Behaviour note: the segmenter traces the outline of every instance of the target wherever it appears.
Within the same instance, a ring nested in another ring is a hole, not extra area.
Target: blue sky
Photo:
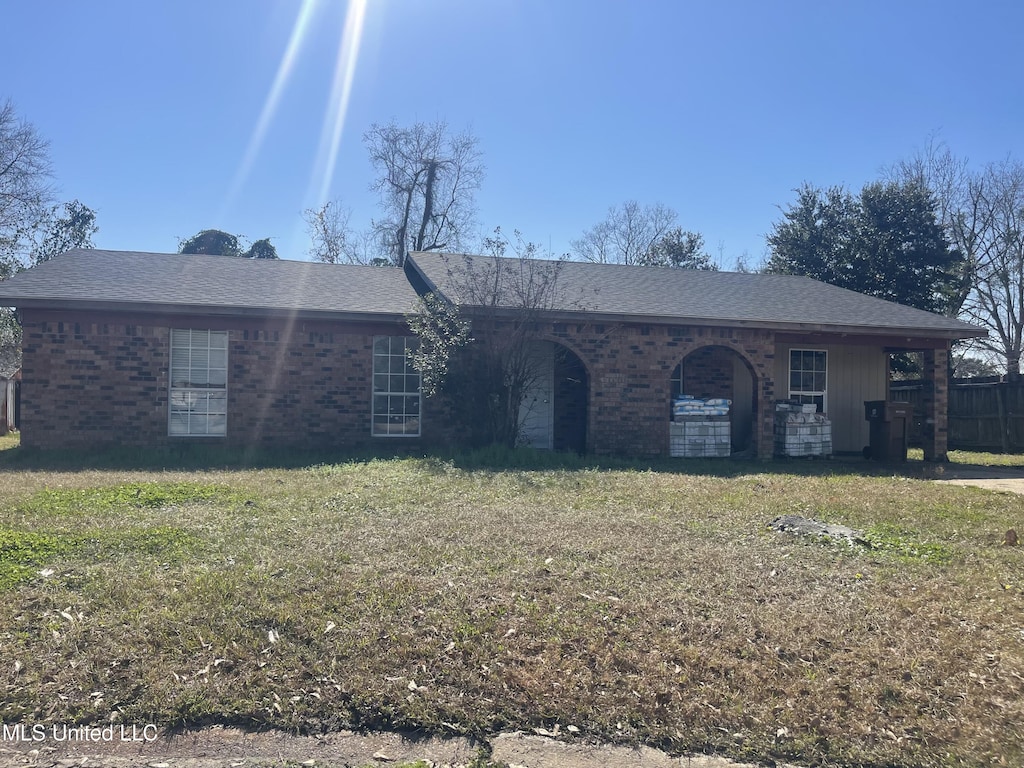
[[[731,2],[564,0],[368,0],[357,50],[342,43],[348,5],[338,0],[97,0],[93,2],[0,0],[6,35],[0,51],[0,92],[49,142],[60,199],[78,199],[98,211],[98,247],[174,252],[180,240],[206,228],[221,228],[253,240],[269,236],[283,258],[304,258],[308,244],[301,212],[326,198],[339,199],[353,211],[352,224],[367,226],[377,204],[361,136],[371,123],[446,120],[454,130],[468,129],[478,136],[488,174],[478,195],[480,235],[500,225],[560,254],[613,205],[631,199],[674,207],[683,227],[701,232],[714,256],[721,250],[726,269],[743,253],[754,264],[764,256],[764,237],[801,182],[857,188],[937,136],[976,165],[1023,153],[1024,102],[1019,54],[1024,42],[1024,3],[999,0],[970,3],[940,0]],[[337,104],[335,74],[339,54],[355,63],[333,174],[327,161]],[[267,104],[303,6],[309,23],[271,114]],[[258,144],[253,139],[263,113],[270,115]]]

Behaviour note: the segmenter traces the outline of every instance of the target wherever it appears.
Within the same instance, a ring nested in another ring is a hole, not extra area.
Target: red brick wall
[[[22,441],[25,446],[46,448],[103,445],[164,445],[191,441],[249,445],[254,444],[348,447],[386,444],[397,448],[442,440],[445,424],[432,420],[429,405],[424,404],[423,438],[374,438],[370,435],[372,384],[372,343],[374,335],[400,335],[409,331],[401,324],[310,323],[229,318],[90,315],[26,310],[24,314]],[[229,330],[228,377],[228,422],[226,438],[167,437],[169,330],[175,328]]]
[[[733,369],[732,352],[723,346],[709,346],[698,349],[686,358],[682,364],[682,393],[689,394],[699,398],[722,398],[731,399],[733,395]]]
[[[668,431],[672,373],[682,360],[698,350],[697,360],[704,354],[703,347],[725,348],[741,356],[756,376],[754,442],[757,456],[770,458],[772,454],[774,384],[773,379],[774,333],[762,330],[631,324],[579,324],[557,323],[541,330],[543,335],[572,349],[587,367],[590,388],[587,448],[590,453],[638,456],[664,456],[668,454]],[[720,352],[709,352],[706,359],[724,358]]]
[[[23,367],[21,417],[22,444],[29,447],[95,446],[114,443],[142,444],[167,433],[167,329],[136,324],[132,318],[91,317],[24,310],[23,315]]]
[[[127,316],[24,310],[22,443],[31,447],[176,444],[190,440],[236,444],[308,445],[353,448],[369,445],[417,446],[454,440],[448,421],[435,403],[423,403],[423,438],[372,438],[370,434],[372,343],[374,335],[397,335],[407,331],[402,324],[310,323],[238,318]],[[756,376],[754,441],[758,456],[772,456],[773,333],[759,330],[626,324],[550,324],[538,328],[539,335],[572,349],[586,368],[588,385],[586,439],[588,453],[636,456],[667,456],[671,373],[688,354],[697,353],[690,361],[706,361],[716,371],[724,348],[742,357]],[[170,328],[229,330],[227,438],[171,438],[167,436],[168,338]]]

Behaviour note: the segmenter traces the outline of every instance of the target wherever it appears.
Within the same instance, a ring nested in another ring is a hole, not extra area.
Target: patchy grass
[[[133,483],[107,487],[80,489],[46,489],[38,491],[14,506],[6,519],[21,522],[22,529],[0,527],[0,593],[13,588],[41,574],[45,577],[55,570],[45,565],[63,558],[90,558],[118,562],[128,556],[159,556],[164,559],[181,557],[200,546],[202,540],[193,533],[167,523],[152,524],[152,511],[160,509],[170,514],[182,504],[210,501],[219,495],[224,501],[232,497],[228,489],[179,482],[175,483]],[[112,518],[118,522],[116,526],[107,522]],[[148,510],[142,515],[136,514],[141,510]]]
[[[20,445],[20,433],[16,432],[9,432],[5,435],[0,436],[0,452],[19,447]]]
[[[522,455],[512,464],[543,469],[496,469],[497,458],[479,455],[458,460],[398,459],[195,472],[81,468],[68,471],[5,467],[0,513],[13,561],[28,570],[8,586],[0,603],[0,719],[13,722],[156,722],[169,726],[220,723],[311,732],[342,728],[391,728],[484,735],[510,728],[578,729],[581,737],[658,746],[676,752],[716,752],[747,760],[781,759],[819,765],[973,766],[1024,763],[1024,568],[1021,549],[999,546],[1006,528],[1023,528],[1021,498],[896,476],[862,477],[841,464],[666,463],[652,471],[636,466],[596,467]],[[771,532],[765,524],[788,512],[864,530],[873,548],[827,546]]]
[[[1024,467],[1024,454],[1009,454],[982,452],[951,451],[948,458],[952,463],[991,466]]]
[[[981,466],[1008,467],[1024,467],[1024,454],[1009,454],[974,451],[952,450],[948,452],[949,462],[953,464],[963,464]],[[912,448],[907,451],[909,460],[923,460],[923,450],[919,448]]]
[[[34,567],[55,556],[66,548],[57,538],[33,532],[17,531],[0,527],[0,593],[30,579],[34,576]]]

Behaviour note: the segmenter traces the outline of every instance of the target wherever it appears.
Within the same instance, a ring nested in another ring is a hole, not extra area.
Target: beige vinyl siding
[[[886,397],[888,368],[887,356],[882,347],[805,343],[779,344],[776,353],[775,374],[776,398],[783,399],[788,398],[790,349],[811,349],[827,351],[827,414],[832,424],[834,452],[850,453],[860,452],[869,442],[869,428],[864,416],[864,402],[868,400],[881,400]]]

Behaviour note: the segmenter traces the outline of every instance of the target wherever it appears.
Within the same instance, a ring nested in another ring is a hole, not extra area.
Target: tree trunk
[[[433,214],[433,205],[434,187],[437,169],[437,160],[432,160],[428,162],[424,196],[424,204],[423,213],[419,230],[415,243],[415,251],[421,251],[424,249],[426,237],[426,231]]]

